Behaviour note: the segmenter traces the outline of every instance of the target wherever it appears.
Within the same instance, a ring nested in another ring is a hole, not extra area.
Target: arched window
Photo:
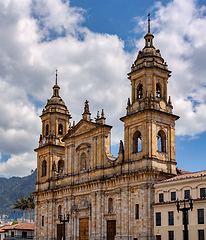
[[[158,132],[157,139],[158,147],[158,151],[162,152],[166,152],[166,136],[163,130],[161,130]]]
[[[58,129],[58,134],[61,135],[63,134],[63,125],[61,124],[59,124]]]
[[[112,213],[113,211],[113,200],[114,199],[110,198],[108,200],[108,213]]]
[[[49,132],[49,125],[47,123],[46,128],[46,136],[48,136]]]
[[[133,153],[136,153],[141,151],[141,133],[138,131],[136,131],[133,136]]]
[[[46,176],[47,174],[47,164],[46,160],[43,160],[42,165],[42,177]]]
[[[80,165],[80,170],[86,170],[86,154],[84,152],[81,154]]]
[[[59,160],[58,163],[58,173],[63,173],[64,167],[64,161],[63,160]]]
[[[137,99],[141,99],[143,96],[143,85],[141,84],[140,83],[137,89]]]
[[[161,97],[161,88],[159,84],[157,82],[156,87],[156,97],[159,98]]]
[[[61,213],[62,215],[62,208],[60,204],[58,207],[58,218]]]

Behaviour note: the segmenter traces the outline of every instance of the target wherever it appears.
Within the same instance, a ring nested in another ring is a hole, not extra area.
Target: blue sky
[[[172,73],[168,86],[168,91],[172,98],[174,113],[181,116],[176,125],[176,158],[178,168],[192,171],[205,170],[206,148],[206,75],[205,59],[206,53],[206,3],[202,0],[188,0],[142,1],[108,0],[102,1],[68,0],[0,0],[0,6],[2,10],[0,14],[0,92],[1,96],[0,109],[0,176],[25,176],[36,167],[36,155],[32,150],[38,146],[39,135],[41,131],[41,124],[39,116],[48,99],[52,94],[52,88],[55,78],[55,70],[59,69],[58,82],[61,88],[60,94],[66,103],[73,118],[77,123],[81,118],[84,102],[88,98],[93,119],[96,115],[97,110],[104,108],[108,124],[113,125],[112,136],[112,153],[117,154],[119,140],[123,138],[123,125],[119,120],[125,113],[127,99],[130,95],[130,86],[127,74],[138,53],[144,46],[144,36],[147,30],[147,13],[151,13],[151,30],[155,37],[154,42],[155,47],[159,48]]]

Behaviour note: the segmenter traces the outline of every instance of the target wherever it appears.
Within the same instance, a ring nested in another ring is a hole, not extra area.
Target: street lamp
[[[61,223],[63,222],[63,240],[66,240],[65,233],[66,232],[65,225],[66,222],[69,222],[70,215],[71,214],[67,213],[67,217],[66,219],[64,214],[64,219],[62,219],[62,214],[59,215],[60,224]]]
[[[189,200],[189,207],[186,207],[186,201],[188,200],[184,199],[184,201],[183,199],[184,205],[181,209],[180,207],[181,201],[178,199],[177,198],[176,204],[177,210],[179,214],[179,211],[182,211],[183,212],[183,216],[184,232],[184,240],[188,240],[188,231],[187,224],[188,226],[187,217],[188,211],[191,210],[192,212],[193,208],[193,200],[191,196],[190,195],[188,202]]]

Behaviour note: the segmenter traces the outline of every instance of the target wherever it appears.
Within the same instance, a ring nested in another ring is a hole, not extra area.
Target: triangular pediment
[[[70,129],[68,133],[64,138],[63,140],[64,140],[69,137],[74,137],[79,135],[84,134],[91,131],[91,130],[96,129],[102,126],[99,126],[101,125],[95,123],[86,121],[84,120],[80,120],[75,126]]]
[[[86,121],[80,121],[75,127],[72,135],[77,135],[85,133],[89,131],[91,131],[91,130],[96,128],[96,124],[94,123],[93,123]]]

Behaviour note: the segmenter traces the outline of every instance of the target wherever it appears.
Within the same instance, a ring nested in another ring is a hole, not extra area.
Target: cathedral
[[[159,181],[173,177],[177,175],[175,155],[175,123],[179,117],[173,114],[173,108],[171,100],[167,93],[167,85],[171,72],[161,55],[160,50],[155,48],[153,43],[154,37],[150,32],[150,19],[148,19],[148,33],[144,36],[145,42],[144,48],[140,50],[128,76],[131,86],[131,97],[127,100],[126,115],[120,118],[124,125],[124,141],[120,141],[118,157],[113,157],[110,151],[111,126],[107,124],[103,109],[92,122],[88,102],[86,100],[81,120],[76,124],[71,124],[71,115],[60,94],[60,88],[57,81],[53,87],[53,95],[48,101],[41,114],[42,130],[39,141],[39,146],[35,150],[37,154],[37,179],[35,195],[35,217],[36,221],[35,232],[35,237],[43,239],[54,239],[61,240],[65,231],[66,239],[77,240],[154,240],[154,215],[153,204],[155,200],[154,184]],[[62,219],[66,220],[64,231]]]

